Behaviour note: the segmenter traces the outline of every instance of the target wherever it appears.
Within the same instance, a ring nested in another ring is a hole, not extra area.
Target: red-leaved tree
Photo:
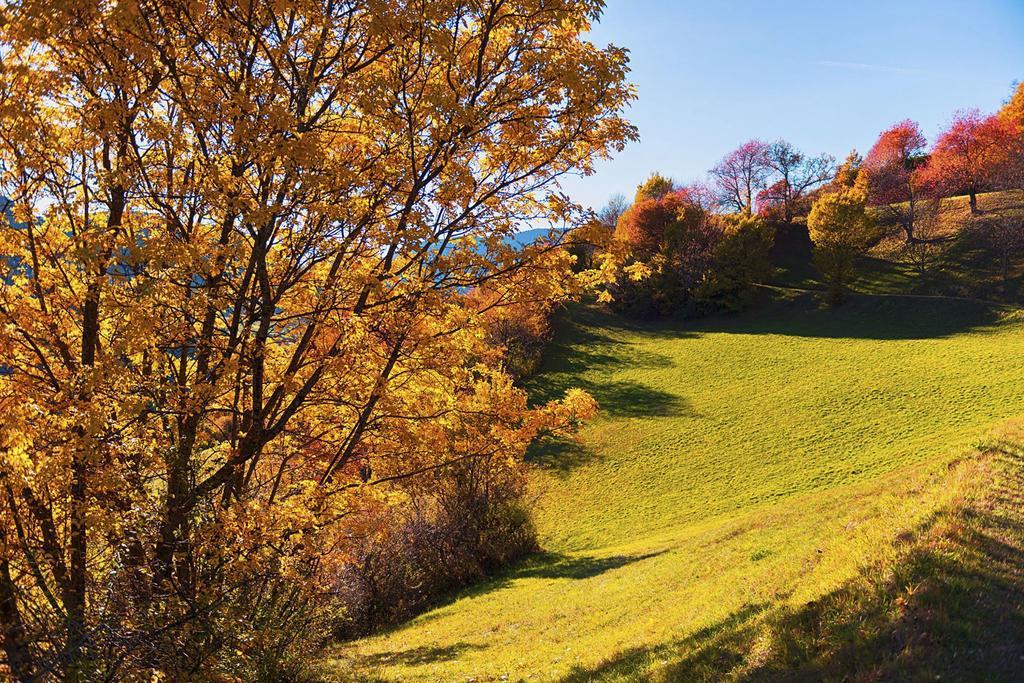
[[[932,196],[932,187],[928,180],[926,168],[928,158],[925,152],[927,141],[916,122],[904,120],[883,132],[865,158],[860,169],[857,183],[866,194],[869,206],[877,207],[885,213],[904,230],[908,243],[922,241],[915,233],[915,226],[919,216],[919,203]]]
[[[615,232],[615,239],[629,245],[634,253],[646,257],[658,251],[665,242],[666,230],[677,221],[686,208],[686,198],[682,192],[672,191],[658,198],[650,197],[640,199],[620,216]]]
[[[1010,122],[997,116],[984,116],[977,109],[958,113],[936,141],[927,167],[926,179],[942,197],[964,193],[968,195],[972,214],[979,214],[977,193],[996,189],[1005,184],[1015,132],[1014,127]]]

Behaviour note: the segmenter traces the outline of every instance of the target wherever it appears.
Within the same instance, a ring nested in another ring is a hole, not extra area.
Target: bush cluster
[[[361,532],[355,537],[350,561],[341,566],[336,583],[336,596],[346,609],[334,629],[339,638],[351,638],[366,634],[412,616],[438,600],[440,596],[477,581],[539,548],[524,498],[525,484],[521,471],[491,461],[473,459],[442,473],[429,474],[411,483],[406,502],[399,506],[380,506],[361,515]]]
[[[750,304],[754,296],[753,285],[770,276],[772,268],[769,256],[773,241],[773,228],[760,218],[746,215],[718,215],[707,210],[696,195],[687,189],[675,189],[654,197],[645,195],[642,185],[636,203],[623,214],[616,228],[616,248],[624,250],[626,261],[643,262],[650,271],[647,277],[635,280],[622,275],[612,288],[613,306],[617,311],[639,317],[647,317],[740,310]]]

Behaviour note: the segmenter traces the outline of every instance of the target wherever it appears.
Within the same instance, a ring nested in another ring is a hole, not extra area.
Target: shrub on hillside
[[[627,251],[627,261],[643,262],[651,273],[639,281],[623,274],[612,288],[614,309],[638,317],[672,315],[680,312],[703,313],[718,311],[735,311],[749,306],[754,297],[754,285],[767,279],[772,273],[771,253],[775,228],[761,218],[743,214],[721,216],[713,214],[705,208],[705,204],[688,189],[676,189],[657,198],[644,198],[642,185],[636,203],[621,216],[615,232],[615,245]]]
[[[443,472],[435,471],[410,482],[405,503],[398,507],[382,505],[366,510],[355,530],[351,560],[338,571],[335,595],[344,606],[344,615],[335,627],[337,637],[346,638],[361,636],[414,615],[446,593],[465,586],[538,549],[535,533],[523,498],[525,487],[522,471],[487,459],[471,459]]]
[[[685,190],[674,190],[658,198],[640,199],[622,215],[616,228],[615,239],[619,246],[628,252],[628,260],[645,263],[650,270],[649,276],[640,280],[634,280],[624,275],[611,288],[614,299],[613,306],[619,311],[638,316],[669,315],[693,304],[695,291],[704,281],[713,263],[715,251],[721,238],[721,230],[709,213],[689,197]]]
[[[739,311],[750,306],[756,295],[755,285],[769,279],[774,269],[771,256],[775,233],[774,226],[756,217],[738,215],[723,217],[720,221],[722,236],[715,250],[712,267],[699,293],[699,297],[705,308],[711,310]]]

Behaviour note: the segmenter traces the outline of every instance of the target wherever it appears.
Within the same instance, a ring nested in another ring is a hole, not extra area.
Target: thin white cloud
[[[893,66],[844,61],[824,60],[818,60],[816,64],[822,66],[889,73],[908,74],[920,73],[918,69]]]

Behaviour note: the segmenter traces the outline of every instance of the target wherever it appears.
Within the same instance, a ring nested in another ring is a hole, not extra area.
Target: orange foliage
[[[997,116],[984,116],[976,110],[959,113],[937,139],[928,163],[923,173],[926,182],[931,184],[940,195],[947,196],[962,192],[969,193],[972,211],[977,211],[976,193],[999,188],[1005,184],[1016,131],[1014,126],[1005,119]]]
[[[333,610],[331,579],[349,559],[353,538],[368,529],[360,509],[409,499],[413,481],[474,459],[514,470],[531,440],[544,431],[572,428],[595,407],[583,392],[535,409],[491,357],[483,320],[463,294],[480,286],[500,294],[515,286],[543,300],[576,287],[568,256],[539,245],[517,250],[507,243],[522,221],[577,224],[583,211],[561,199],[555,184],[566,172],[585,171],[636,135],[617,112],[631,99],[624,50],[596,47],[583,39],[602,4],[594,0],[511,0],[488,7],[466,0],[432,3],[127,0],[115,3],[27,0],[0,7],[0,194],[10,198],[16,221],[0,225],[0,596],[7,663],[20,680],[33,680],[47,672],[66,680],[287,679],[277,667],[317,643]]]

